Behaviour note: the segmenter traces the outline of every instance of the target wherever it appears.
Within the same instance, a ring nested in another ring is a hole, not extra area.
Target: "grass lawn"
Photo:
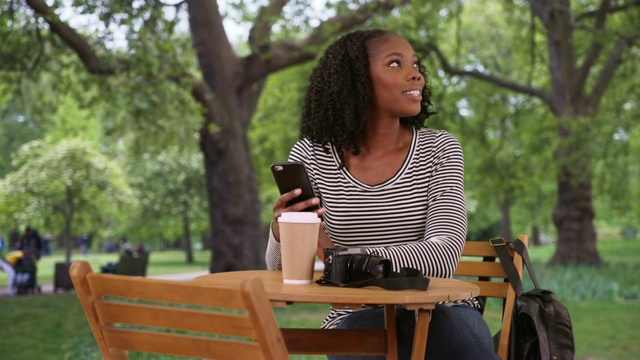
[[[606,265],[598,269],[579,267],[562,268],[546,266],[545,262],[553,253],[553,246],[534,247],[530,252],[541,286],[554,291],[559,299],[568,307],[572,318],[576,343],[576,360],[623,360],[640,358],[640,343],[636,338],[640,314],[640,241],[601,241],[598,246]],[[3,330],[0,343],[1,358],[9,360],[16,359],[101,359],[79,303],[73,292],[54,295],[32,296],[13,298],[0,298],[0,325]],[[329,309],[324,305],[297,304],[287,309],[275,309],[279,323],[284,326],[318,327]],[[184,254],[178,252],[152,253],[150,268],[155,274],[188,271],[204,270],[208,261],[208,253],[198,253],[196,266],[184,266]],[[494,306],[487,309],[486,318],[494,332],[499,327],[500,317]],[[97,254],[94,262],[91,254],[89,258],[94,268],[104,260]],[[173,359],[165,356],[140,356],[135,359]],[[294,356],[295,359],[322,359],[324,356]]]

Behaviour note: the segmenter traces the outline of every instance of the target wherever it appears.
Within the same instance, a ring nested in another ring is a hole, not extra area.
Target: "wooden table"
[[[377,304],[385,306],[385,329],[282,329],[289,352],[293,354],[339,354],[386,355],[388,359],[397,359],[396,316],[395,305],[402,305],[410,310],[416,310],[417,318],[412,355],[413,359],[424,359],[431,313],[437,302],[470,298],[479,295],[479,287],[470,283],[452,279],[430,278],[429,288],[425,291],[413,290],[390,291],[375,287],[359,288],[343,288],[318,285],[314,283],[302,285],[288,284],[283,283],[281,271],[267,270],[257,270],[215,273],[196,277],[194,281],[205,283],[228,284],[235,286],[244,278],[254,276],[261,279],[265,287],[267,295],[274,306],[281,307],[294,303],[311,303],[330,304],[335,308],[361,309],[362,304]],[[322,272],[315,272],[314,279],[320,278]]]

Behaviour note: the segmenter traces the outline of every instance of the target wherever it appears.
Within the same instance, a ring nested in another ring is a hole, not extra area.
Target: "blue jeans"
[[[491,333],[484,319],[478,310],[464,305],[450,307],[437,304],[432,313],[429,327],[426,354],[425,359],[434,360],[461,360],[468,359],[472,360],[499,359],[495,351]],[[415,312],[400,306],[396,306],[398,346],[398,359],[410,359],[415,328]],[[384,329],[384,308],[373,308],[354,312],[340,322],[336,328],[363,329]],[[370,356],[340,356],[330,355],[328,360],[372,360],[385,359],[384,357]]]

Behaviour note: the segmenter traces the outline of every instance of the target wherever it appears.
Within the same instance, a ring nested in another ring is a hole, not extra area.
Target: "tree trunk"
[[[602,262],[596,247],[596,234],[593,222],[595,214],[592,198],[591,173],[590,172],[586,144],[568,139],[565,132],[560,131],[565,143],[572,142],[567,150],[559,152],[558,157],[561,163],[560,176],[557,189],[558,193],[558,200],[553,213],[553,220],[558,232],[558,239],[556,251],[550,262],[554,264],[574,264],[601,265]]]
[[[606,65],[607,71],[603,70],[589,94],[586,84],[591,67],[600,53],[602,45],[596,34],[587,55],[580,66],[576,52],[573,34],[575,27],[574,18],[569,0],[530,0],[532,10],[542,22],[546,31],[549,59],[549,68],[552,91],[546,100],[558,122],[559,148],[557,158],[559,164],[558,197],[553,216],[558,235],[556,251],[551,260],[552,264],[575,264],[600,265],[601,260],[596,248],[596,234],[593,222],[595,214],[592,198],[589,145],[590,137],[589,124],[597,111],[598,105],[617,65]],[[604,30],[606,15],[600,17],[596,22],[596,29]],[[611,2],[603,1],[600,9],[605,14]]]
[[[211,273],[229,271],[264,268],[263,262],[261,240],[266,241],[266,235],[261,237],[260,205],[253,167],[247,144],[243,146],[234,146],[235,150],[220,145],[221,141],[216,134],[208,134],[200,139],[203,150],[205,166],[205,172],[210,211],[210,220],[212,235],[211,247],[212,253],[210,268]],[[239,177],[244,178],[242,182],[233,181]],[[240,170],[242,174],[230,175]],[[246,136],[242,136],[241,140],[247,141]],[[236,152],[231,156],[230,151]]]
[[[247,133],[249,124],[264,84],[264,79],[242,84],[243,76],[246,72],[243,61],[235,54],[224,30],[221,14],[215,1],[195,1],[188,1],[188,9],[193,45],[196,51],[205,86],[197,86],[192,90],[195,97],[205,109],[199,142],[203,154],[209,207],[212,251],[210,269],[211,273],[249,269],[264,268],[262,245],[267,237],[260,234],[261,224],[258,191],[250,154]]]
[[[65,227],[63,237],[64,237],[65,253],[65,263],[68,263],[67,264],[71,262],[72,248],[72,221],[69,217],[65,218]]]
[[[72,189],[68,185],[66,188],[66,204],[67,208],[66,211],[61,211],[65,221],[64,235],[65,247],[65,261],[68,265],[71,261],[72,235],[72,225],[75,212],[74,193]]]
[[[192,244],[190,232],[190,223],[187,208],[186,206],[182,208],[186,210],[183,211],[183,248],[185,252],[186,258],[186,264],[193,264],[194,260]]]
[[[535,246],[539,246],[542,244],[541,237],[540,226],[538,225],[533,225],[530,239],[531,239],[531,244]]]
[[[504,239],[509,240],[513,240],[514,238],[511,229],[511,220],[510,215],[511,201],[506,200],[500,203],[500,209],[501,216],[500,227],[500,234]]]

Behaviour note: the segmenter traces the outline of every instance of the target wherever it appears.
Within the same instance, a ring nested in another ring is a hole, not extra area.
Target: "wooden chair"
[[[501,331],[497,348],[497,352],[501,359],[506,360],[508,356],[509,341],[509,337],[511,326],[511,315],[513,312],[516,296],[515,292],[507,279],[507,276],[501,264],[496,261],[497,255],[493,246],[487,241],[467,241],[463,249],[462,258],[453,276],[458,278],[462,277],[466,281],[472,282],[480,287],[480,296],[498,298],[504,299],[503,306]],[[514,260],[514,264],[519,275],[522,279],[523,267],[523,258],[508,247],[509,254]],[[528,238],[525,234],[517,237],[528,247]]]
[[[72,264],[70,272],[75,288],[95,338],[105,360],[114,359],[128,359],[126,351],[168,354],[205,359],[288,359],[287,349],[262,283],[256,278],[245,278],[239,287],[195,283],[108,274],[94,273],[87,261],[77,261]]]

